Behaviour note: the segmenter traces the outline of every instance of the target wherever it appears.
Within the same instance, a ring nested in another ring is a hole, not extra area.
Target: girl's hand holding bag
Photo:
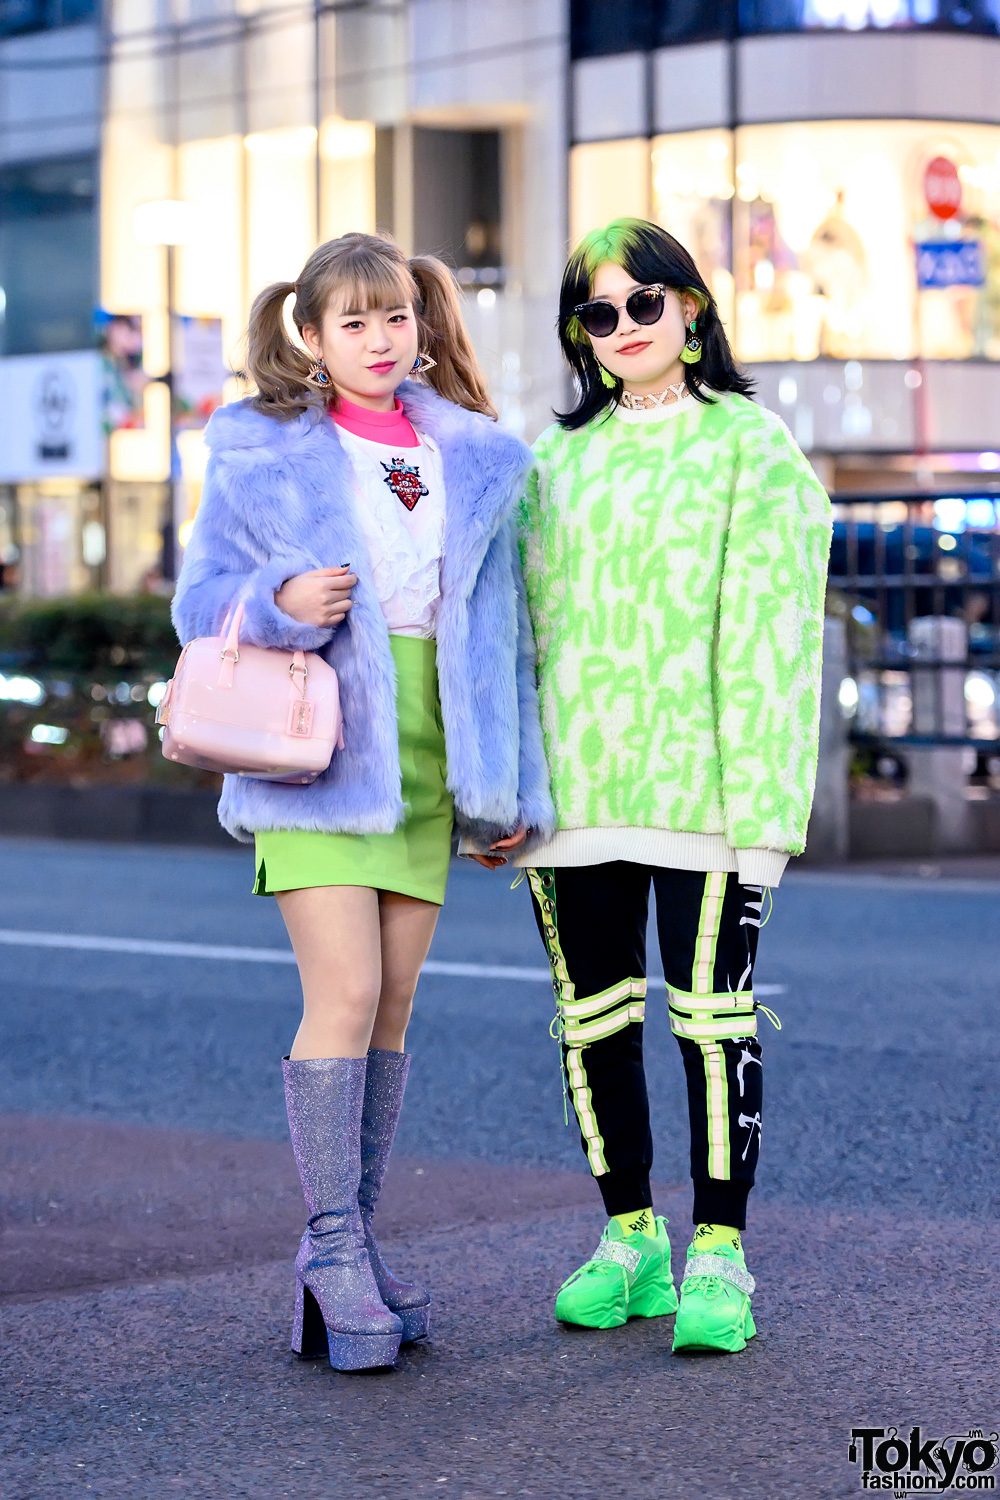
[[[307,785],[328,768],[335,748],[343,749],[343,727],[336,671],[316,652],[289,652],[239,644],[239,633],[244,611],[242,603],[225,619],[221,635],[193,640],[184,648],[155,718],[164,729],[161,747],[166,758],[192,767],[271,781]]]

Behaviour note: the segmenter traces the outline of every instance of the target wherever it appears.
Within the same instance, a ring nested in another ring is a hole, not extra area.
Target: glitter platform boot
[[[402,1342],[412,1342],[426,1337],[429,1331],[430,1297],[423,1287],[400,1280],[386,1267],[372,1229],[372,1220],[400,1116],[410,1059],[407,1054],[372,1048],[368,1054],[361,1128],[361,1178],[358,1197],[369,1257],[379,1292],[385,1305],[401,1319],[403,1324]]]
[[[327,1356],[336,1370],[362,1370],[394,1364],[402,1336],[402,1322],[382,1302],[368,1256],[358,1200],[361,1172],[360,1139],[367,1059],[337,1058],[282,1062],[291,1141],[310,1218],[296,1258],[296,1296],[292,1349],[304,1358]]]

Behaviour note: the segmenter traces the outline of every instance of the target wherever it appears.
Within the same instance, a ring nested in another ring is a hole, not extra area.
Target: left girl
[[[202,500],[178,584],[173,615],[181,640],[217,633],[228,609],[243,602],[245,640],[264,647],[320,651],[338,672],[346,740],[319,781],[304,787],[226,776],[219,819],[237,839],[256,841],[256,895],[276,895],[296,955],[305,1003],[302,1020],[283,1068],[289,1126],[310,1219],[298,1252],[293,1349],[305,1356],[328,1354],[335,1369],[360,1369],[393,1363],[400,1342],[427,1334],[429,1294],[392,1276],[380,1256],[370,1225],[397,1124],[409,1062],[403,1046],[413,995],[445,892],[454,821],[487,865],[554,823],[539,725],[532,646],[511,519],[531,452],[499,428],[464,328],[457,288],[446,266],[428,256],[410,260],[387,238],[353,233],[318,247],[295,282],[272,284],[254,302],[248,334],[248,366],[258,394],[216,413],[205,432],[211,453]],[[291,315],[309,354],[285,332],[284,307],[294,294]]]

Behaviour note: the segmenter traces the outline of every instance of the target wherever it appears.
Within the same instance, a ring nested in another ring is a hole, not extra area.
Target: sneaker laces
[[[698,1291],[709,1297],[716,1297],[724,1293],[728,1284],[723,1282],[720,1277],[711,1275],[700,1275],[684,1278],[684,1283],[690,1283],[693,1289]]]
[[[725,1277],[709,1273],[701,1273],[682,1277],[682,1293],[684,1284],[690,1284],[692,1289],[711,1297],[723,1296],[726,1300],[730,1300],[730,1292],[736,1293],[737,1297],[748,1296],[749,1293]],[[745,1266],[734,1261],[741,1271],[748,1275]],[[711,1251],[698,1252],[704,1254],[712,1254],[717,1252]]]

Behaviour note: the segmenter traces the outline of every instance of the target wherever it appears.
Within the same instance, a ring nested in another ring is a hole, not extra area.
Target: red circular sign
[[[958,213],[961,206],[962,190],[957,167],[950,159],[938,155],[928,163],[924,178],[924,193],[931,212],[941,220],[951,219]]]

